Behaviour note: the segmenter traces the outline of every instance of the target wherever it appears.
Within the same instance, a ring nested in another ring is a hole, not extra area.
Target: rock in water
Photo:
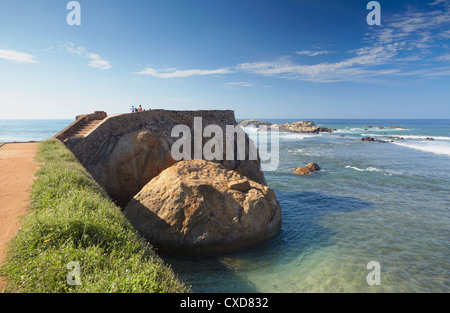
[[[163,252],[179,252],[200,255],[205,255],[233,251],[257,244],[269,239],[277,233],[281,226],[281,208],[272,189],[249,179],[217,163],[198,160],[182,161],[165,170],[152,180],[129,202],[124,211],[125,216],[139,232],[151,243]]]
[[[311,162],[304,167],[296,168],[293,172],[297,175],[309,175],[317,171],[319,171],[321,170],[318,164]]]

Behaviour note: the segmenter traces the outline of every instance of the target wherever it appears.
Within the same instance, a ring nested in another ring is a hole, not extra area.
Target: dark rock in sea
[[[360,140],[362,141],[373,142],[376,140],[372,137],[365,137]]]
[[[388,139],[403,140],[404,140],[404,137],[390,136],[386,138],[388,138]]]
[[[385,128],[394,129],[406,129],[404,127],[396,126],[390,126]]]
[[[435,139],[431,137],[427,137],[426,140],[433,140]]]

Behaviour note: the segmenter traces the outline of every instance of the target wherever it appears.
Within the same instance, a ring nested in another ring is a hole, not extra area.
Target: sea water
[[[215,257],[191,260],[180,257],[165,258],[182,280],[191,285],[193,292],[450,292],[450,120],[315,120],[317,125],[337,129],[335,133],[311,134],[280,133],[280,166],[276,171],[264,172],[268,185],[274,189],[282,208],[283,225],[279,233],[272,239],[256,247],[239,252]],[[21,141],[40,141],[51,137],[70,124],[72,120],[34,120],[10,121],[0,120],[0,142]],[[381,286],[369,286],[366,279],[371,271],[366,265],[374,260],[381,265]],[[310,162],[317,162],[323,170],[311,176],[296,176],[292,170]],[[400,126],[406,129],[381,129],[364,127],[369,126]],[[361,138],[367,136],[375,137],[379,142],[362,142]],[[293,122],[298,120],[267,120],[278,123]],[[404,137],[403,141],[387,137]]]
[[[193,292],[425,292],[450,292],[450,120],[315,120],[317,125],[337,129],[335,133],[308,134],[280,133],[280,166],[276,171],[264,172],[268,185],[274,189],[282,208],[283,225],[281,231],[271,240],[251,249],[212,258],[186,260],[171,257],[167,259],[182,279],[192,286]],[[366,267],[373,260],[381,265],[381,286],[368,285],[367,278],[371,270]],[[310,162],[318,163],[323,170],[311,176],[298,176],[293,174],[294,168],[303,166]],[[399,126],[406,129],[368,128],[364,126]],[[368,135],[378,140],[374,142],[360,141]],[[278,123],[292,122],[297,120],[267,120]],[[403,141],[387,137],[404,137]],[[247,132],[255,131],[250,127]]]
[[[43,120],[45,119],[39,120],[26,119],[20,120],[10,120],[0,119],[0,143],[9,142],[17,142],[42,141],[52,137],[71,124],[74,120],[61,120],[57,119]]]

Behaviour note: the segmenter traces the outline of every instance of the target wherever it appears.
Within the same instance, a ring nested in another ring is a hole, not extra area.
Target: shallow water
[[[283,222],[282,230],[271,240],[257,247],[241,252],[218,257],[194,261],[167,259],[181,277],[192,285],[194,292],[449,292],[450,184],[450,154],[447,150],[450,146],[450,121],[332,121],[315,121],[319,125],[338,129],[337,133],[316,135],[294,134],[282,134],[280,141],[280,166],[276,171],[265,173],[268,185],[274,189],[282,206]],[[369,286],[366,279],[370,271],[365,268],[370,261],[377,261],[381,266],[381,286]],[[312,177],[292,175],[293,168],[305,165],[310,162],[317,162],[323,170]],[[368,134],[381,139],[388,136],[401,136],[406,139],[394,143],[362,142],[361,137]],[[402,126],[407,130],[387,129],[373,130],[369,133],[363,129],[365,125]],[[436,136],[434,141],[426,140],[430,136]]]

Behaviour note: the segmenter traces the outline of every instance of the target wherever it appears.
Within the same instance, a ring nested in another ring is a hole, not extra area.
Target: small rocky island
[[[220,160],[209,161],[196,159],[176,161],[172,158],[171,149],[177,138],[172,137],[172,129],[178,125],[184,125],[194,132],[194,118],[202,117],[202,131],[209,125],[219,126],[225,133],[226,126],[232,125],[237,126],[233,111],[178,111],[152,110],[136,113],[108,116],[103,112],[79,116],[74,123],[55,136],[65,144],[117,204],[124,209],[124,214],[139,233],[162,252],[204,255],[227,252],[245,248],[264,242],[273,236],[280,230],[282,222],[280,205],[273,190],[268,187],[261,169],[260,158],[256,160],[250,159],[247,153],[244,161],[236,158],[229,160],[225,157],[226,149],[223,149],[224,157]],[[246,152],[252,143],[245,132]],[[234,148],[237,149],[238,138],[234,138]],[[209,138],[202,138],[203,147]]]
[[[254,126],[254,127],[267,126],[267,129],[271,129],[273,127],[278,127],[279,131],[282,132],[306,133],[331,133],[337,130],[335,129],[331,129],[324,127],[318,127],[314,122],[310,121],[299,121],[291,123],[279,124],[273,124],[268,122],[257,120],[245,120],[239,122],[239,125],[243,127]]]

